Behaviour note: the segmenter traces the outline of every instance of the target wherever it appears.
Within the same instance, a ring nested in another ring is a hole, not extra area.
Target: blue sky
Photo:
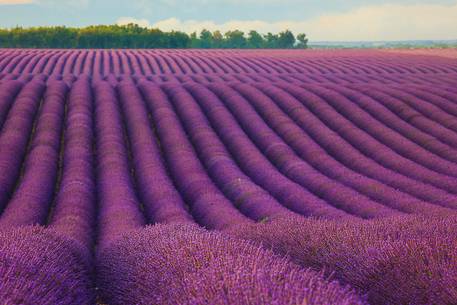
[[[312,40],[392,40],[415,39],[457,39],[457,0],[334,0],[330,1],[314,0],[141,0],[0,0],[0,27],[48,25],[82,26],[92,24],[106,24],[136,22],[145,26],[159,27],[165,30],[175,29],[189,32],[205,28],[226,30],[236,28],[244,30],[255,29],[264,32],[270,31],[275,32],[287,28],[297,32],[306,32]]]

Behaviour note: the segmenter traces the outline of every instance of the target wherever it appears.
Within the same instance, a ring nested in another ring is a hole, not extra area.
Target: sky
[[[245,31],[253,29],[263,33],[271,32],[276,33],[282,30],[289,29],[296,33],[306,33],[311,41],[370,41],[393,40],[438,40],[457,39],[457,0],[239,0],[54,0],[0,0],[0,27],[61,25],[72,26],[83,26],[97,24],[125,24],[131,22],[150,27],[157,27],[163,30],[180,30],[188,33],[204,29],[224,31],[238,29]]]

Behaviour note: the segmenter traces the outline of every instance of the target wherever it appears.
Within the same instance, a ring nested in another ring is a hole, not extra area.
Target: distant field
[[[399,49],[387,50],[388,52],[395,53],[399,53],[409,55],[419,55],[432,56],[436,56],[448,58],[457,58],[457,48],[446,48],[444,49]]]
[[[352,304],[432,305],[457,304],[457,50],[68,50],[0,49],[0,304],[296,304],[305,305]]]

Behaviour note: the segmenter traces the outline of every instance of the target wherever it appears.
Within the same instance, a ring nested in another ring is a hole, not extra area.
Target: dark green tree
[[[275,35],[269,32],[265,35],[264,36],[265,44],[265,48],[278,48],[278,42],[277,44],[278,39],[278,35]]]
[[[191,40],[189,36],[185,33],[177,31],[173,31],[169,33],[168,38],[167,48],[189,48],[191,45]]]
[[[282,32],[277,35],[270,33],[264,36],[255,31],[250,31],[246,38],[244,32],[238,30],[228,31],[224,35],[219,31],[210,32],[204,29],[198,36],[196,32],[189,35],[183,32],[176,31],[164,32],[160,30],[143,27],[133,23],[125,25],[99,25],[80,28],[68,28],[63,26],[49,27],[33,27],[27,28],[17,27],[9,29],[0,29],[0,47],[11,48],[190,48],[293,48],[306,48],[308,41],[305,34],[298,34],[296,43],[293,33],[289,31]]]
[[[308,39],[304,33],[300,33],[297,35],[298,45],[297,43],[297,48],[299,48],[306,49],[308,46]]]
[[[249,48],[262,48],[264,45],[264,40],[262,36],[256,31],[253,30],[248,33],[248,37],[247,40]]]
[[[213,41],[213,34],[209,31],[205,29],[203,29],[200,34],[199,38],[200,42],[200,47],[203,48],[208,49],[212,47]]]
[[[284,49],[289,49],[294,47],[295,45],[296,40],[295,37],[291,31],[287,30],[282,32],[281,32],[278,34],[277,45],[276,47]]]
[[[220,31],[218,30],[217,30],[213,32],[212,36],[213,40],[212,47],[215,48],[223,48],[224,46],[224,37]]]
[[[239,30],[235,30],[233,31],[229,31],[225,33],[226,47],[229,48],[239,49],[240,48],[245,48],[247,45],[247,41],[245,37],[244,36],[244,32],[243,32]]]
[[[190,42],[191,48],[200,48],[199,42],[200,42],[196,32],[194,32],[190,34]]]

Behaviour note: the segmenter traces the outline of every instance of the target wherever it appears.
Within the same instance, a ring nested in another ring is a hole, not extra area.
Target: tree
[[[280,32],[278,36],[277,43],[277,47],[285,49],[289,49],[294,47],[296,41],[295,37],[291,31],[289,30],[285,30],[287,31]]]
[[[215,48],[223,48],[224,44],[224,38],[222,34],[219,30],[215,30],[217,31],[214,31],[212,36],[213,38],[213,42],[212,47]]]
[[[205,29],[201,31],[199,35],[195,32],[189,35],[183,32],[176,31],[164,32],[158,29],[148,28],[133,23],[125,25],[99,25],[80,28],[68,28],[63,26],[47,27],[33,27],[27,28],[17,27],[9,29],[0,29],[0,47],[12,48],[190,48],[290,48],[294,47],[306,49],[308,40],[305,34],[297,34],[297,44],[293,33],[287,30],[276,35],[271,33],[263,36],[256,31],[250,31],[247,36],[240,30],[227,31],[224,35],[219,31],[211,32]]]
[[[194,32],[190,34],[190,44],[191,48],[199,48],[199,40],[196,32]]]
[[[265,36],[264,34],[265,46],[267,48],[278,48],[278,42],[277,44],[278,38],[278,36],[273,34],[269,32]]]
[[[186,48],[190,47],[191,41],[190,37],[185,33],[177,31],[173,31],[169,33],[167,33],[168,40],[167,44],[167,48]]]
[[[301,48],[306,49],[308,46],[308,40],[306,36],[307,35],[303,33],[299,33],[297,36],[298,44],[297,43],[297,48]]]
[[[264,45],[264,40],[262,36],[256,31],[253,30],[248,33],[247,43],[248,41],[248,47],[251,48],[262,48]]]
[[[244,36],[244,32],[243,32],[239,30],[235,30],[233,31],[229,31],[225,33],[226,45],[229,48],[245,48],[247,44],[246,38]]]
[[[200,47],[203,48],[208,49],[212,47],[213,41],[213,36],[211,32],[205,29],[203,29],[200,34],[199,38],[200,42]]]

